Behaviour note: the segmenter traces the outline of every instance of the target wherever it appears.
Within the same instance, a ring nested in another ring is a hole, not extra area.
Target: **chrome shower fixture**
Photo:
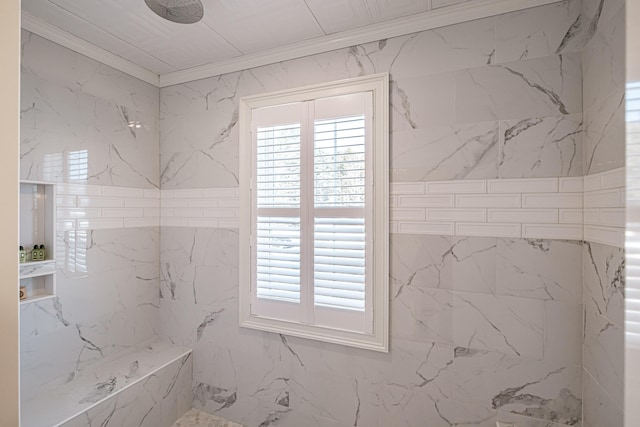
[[[159,16],[170,21],[183,24],[190,24],[198,22],[202,19],[204,12],[202,2],[199,0],[145,0],[146,5],[155,13]]]

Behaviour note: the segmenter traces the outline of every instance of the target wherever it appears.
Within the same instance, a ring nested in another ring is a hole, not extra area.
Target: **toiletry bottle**
[[[40,244],[38,252],[39,259],[40,261],[44,261],[46,259],[45,254],[45,246]]]
[[[33,250],[31,252],[31,261],[38,261],[39,259],[39,249],[38,245],[35,245]]]
[[[26,253],[23,246],[19,246],[19,262],[22,263],[26,262]]]

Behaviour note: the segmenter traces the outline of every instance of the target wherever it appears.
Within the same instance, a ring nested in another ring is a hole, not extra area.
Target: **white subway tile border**
[[[160,189],[149,189],[76,184],[57,184],[57,222],[59,231],[68,231],[90,229],[115,229],[160,226]]]
[[[624,231],[625,169],[621,168],[583,177],[470,180],[390,183],[390,233],[529,238],[585,240],[622,247],[624,243]],[[157,226],[237,229],[239,225],[239,188],[215,188],[172,190],[144,189],[74,184],[57,184],[58,229],[62,231],[92,228],[119,228]]]
[[[584,240],[619,247],[624,247],[625,226],[625,183],[626,171],[624,167],[584,177],[584,204],[583,221],[584,227],[583,236]]]

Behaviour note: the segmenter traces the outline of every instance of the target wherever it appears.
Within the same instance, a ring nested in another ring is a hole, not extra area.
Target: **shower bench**
[[[84,369],[81,374],[70,380],[56,380],[40,388],[34,396],[21,404],[21,427],[48,427],[53,426],[76,427],[93,427],[109,425],[126,427],[131,426],[169,427],[183,414],[191,408],[192,398],[192,363],[191,350],[163,342],[154,342],[135,351],[106,360]]]

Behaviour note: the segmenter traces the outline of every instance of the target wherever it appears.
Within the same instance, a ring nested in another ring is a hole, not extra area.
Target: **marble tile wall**
[[[159,303],[159,199],[158,130],[159,90],[136,79],[23,30],[22,37],[21,109],[21,179],[56,182],[58,186],[57,271],[57,296],[53,299],[21,306],[21,399],[28,399],[43,384],[60,377],[70,381],[92,363],[132,349],[157,336]],[[144,217],[144,205],[151,203],[155,211]],[[143,210],[142,218],[137,217],[132,209]]]
[[[194,407],[249,426],[403,426],[495,425],[496,420],[534,426],[578,425],[582,424],[583,244],[579,241],[539,239],[391,234],[391,352],[384,354],[238,328],[238,229],[179,220],[205,211],[206,191],[238,188],[238,99],[242,96],[384,71],[391,75],[391,182],[424,184],[432,181],[580,177],[584,174],[583,145],[582,46],[587,31],[580,1],[570,1],[344,49],[161,89],[160,109],[161,191],[172,191],[172,217],[162,218],[160,326],[162,336],[194,349]],[[180,212],[179,194],[197,203]]]
[[[583,0],[583,16],[586,30],[585,45],[582,55],[583,71],[585,210],[585,252],[583,265],[584,285],[585,325],[583,351],[584,364],[583,373],[584,425],[590,427],[604,425],[617,427],[623,425],[623,353],[624,279],[625,273],[624,250],[610,245],[609,237],[624,243],[624,204],[616,201],[624,197],[624,180],[617,190],[599,181],[598,173],[615,169],[625,165],[625,0]],[[594,221],[600,221],[600,226],[592,226]]]

